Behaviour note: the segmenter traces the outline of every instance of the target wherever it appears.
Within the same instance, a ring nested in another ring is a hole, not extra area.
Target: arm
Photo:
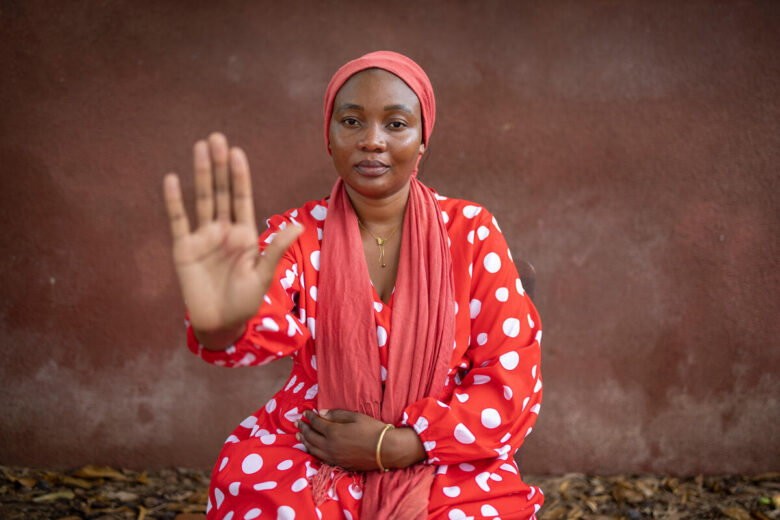
[[[223,350],[245,329],[247,323],[256,313],[270,285],[278,264],[285,252],[302,231],[300,226],[289,226],[279,232],[262,256],[258,250],[250,176],[245,154],[238,148],[229,149],[226,138],[220,134],[212,134],[207,141],[196,142],[193,151],[195,178],[197,228],[191,232],[188,217],[184,209],[178,175],[167,174],[164,183],[164,195],[173,241],[173,260],[183,298],[189,312],[189,322],[206,349],[218,351]]]
[[[428,462],[440,464],[460,463],[479,459],[511,456],[531,430],[538,415],[542,394],[541,388],[540,355],[541,324],[536,310],[523,290],[503,236],[487,211],[481,211],[479,225],[489,229],[489,234],[484,239],[474,238],[472,286],[469,311],[471,315],[470,346],[466,353],[468,372],[454,376],[456,387],[450,400],[444,404],[430,397],[412,404],[405,410],[405,424],[411,425],[417,433],[427,453]]]
[[[310,339],[311,335],[309,330],[294,313],[300,286],[299,248],[295,243],[285,253],[277,266],[274,276],[257,314],[248,320],[240,334],[226,349],[215,351],[205,349],[199,340],[199,334],[188,324],[187,341],[189,349],[204,360],[215,365],[228,367],[249,366],[258,366],[289,355],[298,350]],[[265,251],[278,233],[291,224],[290,217],[277,215],[267,220],[268,228],[259,239],[259,251]]]

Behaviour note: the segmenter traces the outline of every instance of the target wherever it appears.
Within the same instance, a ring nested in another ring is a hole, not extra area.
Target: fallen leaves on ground
[[[180,468],[145,472],[139,472],[102,466],[89,465],[65,473],[51,470],[0,466],[0,518],[7,520],[71,520],[82,519],[107,520],[111,519],[146,520],[164,519],[169,520],[188,520],[205,519],[208,479],[204,472]]]
[[[749,476],[741,475],[677,477],[659,475],[599,476],[572,473],[558,476],[525,476],[525,481],[541,487],[545,495],[545,504],[538,515],[541,520],[613,519],[618,520],[638,520],[642,518],[689,519],[698,518],[727,518],[733,520],[780,520],[780,472]],[[205,472],[180,468],[139,472],[102,466],[89,465],[67,472],[39,469],[0,466],[0,518],[11,520],[102,520],[117,519],[140,520],[204,520],[209,478]]]
[[[774,497],[780,498],[780,473],[769,473],[749,476],[745,475],[697,476],[688,478],[658,475],[635,475],[597,476],[572,473],[560,476],[526,476],[524,480],[528,483],[540,486],[545,495],[545,504],[538,516],[542,520],[606,519],[637,520],[644,518],[683,519],[706,518],[728,518],[734,520],[769,520],[780,519],[780,503],[775,506]]]

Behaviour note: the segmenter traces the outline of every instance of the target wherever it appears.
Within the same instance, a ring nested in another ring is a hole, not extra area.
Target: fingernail
[[[319,415],[322,416],[328,415],[329,409],[320,409],[319,411]]]
[[[300,441],[302,440],[302,435],[300,433],[296,433],[295,435],[297,440]]]

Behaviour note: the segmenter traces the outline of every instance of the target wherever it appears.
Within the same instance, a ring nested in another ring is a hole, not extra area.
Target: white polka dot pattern
[[[498,272],[501,267],[501,261],[499,256],[495,253],[491,252],[486,255],[483,261],[483,265],[488,272],[493,274]]]
[[[468,205],[463,208],[463,214],[465,217],[470,219],[473,218],[478,214],[479,214],[482,208],[477,206],[469,205]]]
[[[386,345],[388,336],[387,332],[385,328],[381,326],[377,326],[377,337],[378,347],[382,347]]]
[[[472,299],[470,302],[469,306],[470,310],[470,319],[474,319],[478,316],[481,309],[481,303],[480,301],[476,299]]]
[[[448,487],[443,487],[442,492],[448,497],[453,498],[457,497],[461,494],[461,490],[460,487],[456,486],[452,486]]]
[[[485,504],[481,506],[480,511],[483,516],[488,517],[497,516],[498,512],[492,505],[488,504]]]
[[[516,318],[507,318],[503,323],[503,331],[508,337],[513,338],[518,336],[520,332],[520,321]]]
[[[428,463],[437,466],[430,507],[446,512],[446,518],[490,518],[510,514],[495,497],[521,485],[520,475],[510,455],[530,432],[540,410],[542,382],[539,366],[540,321],[514,269],[511,254],[494,218],[478,204],[437,197],[448,234],[447,243],[452,250],[456,321],[450,369],[442,395],[412,403],[403,410],[403,423],[415,427],[426,451]],[[283,356],[292,356],[293,370],[284,389],[257,412],[245,418],[228,439],[218,461],[207,506],[218,520],[235,512],[237,518],[253,513],[258,518],[322,518],[324,513],[311,503],[308,481],[316,472],[304,445],[293,438],[294,424],[304,410],[318,408],[317,363],[314,346],[319,295],[318,287],[323,227],[327,212],[327,199],[269,219],[269,228],[259,239],[261,252],[281,228],[297,222],[305,227],[297,245],[285,254],[257,317],[250,319],[245,336],[221,353],[204,350],[188,335],[188,347],[203,359],[221,366],[261,365]],[[371,309],[375,320],[381,379],[386,381],[393,303],[386,304],[375,297]],[[327,492],[345,518],[358,518],[362,491],[345,478]],[[516,500],[537,506],[542,495],[529,487]],[[274,500],[258,507],[250,502],[257,492],[274,496]]]
[[[510,351],[501,355],[499,359],[502,366],[507,370],[514,370],[518,366],[519,362],[519,357],[518,353],[514,351]]]
[[[260,455],[255,453],[251,453],[245,457],[242,463],[242,471],[246,474],[251,474],[255,473],[261,469],[263,464],[263,461]]]
[[[284,505],[277,508],[277,520],[294,520],[296,515],[292,507]]]
[[[327,208],[321,205],[317,205],[311,210],[311,214],[316,220],[321,221],[325,220],[327,213]]]
[[[481,416],[481,420],[482,424],[485,428],[492,429],[497,428],[501,423],[501,418],[497,410],[491,408],[487,408],[482,411]]]
[[[468,444],[475,443],[476,439],[472,432],[464,425],[460,422],[455,428],[454,432],[454,436],[457,441],[463,444]]]

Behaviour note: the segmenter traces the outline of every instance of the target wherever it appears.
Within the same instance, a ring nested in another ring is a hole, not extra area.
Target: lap
[[[359,483],[349,475],[340,479],[330,489],[326,500],[319,507],[315,505],[309,480],[320,467],[319,461],[304,451],[291,432],[272,436],[251,437],[224,445],[213,470],[207,512],[208,520],[250,520],[254,518],[295,519],[341,519],[358,520],[362,493]],[[440,467],[431,490],[428,518],[448,520],[497,516],[503,519],[532,518],[543,498],[536,488],[524,484],[517,473],[504,469],[492,468],[494,472],[487,472],[468,464],[448,468]]]
[[[319,507],[315,506],[308,478],[315,474],[320,465],[317,459],[295,446],[302,446],[295,439],[293,434],[278,434],[272,444],[266,444],[256,437],[226,444],[223,448],[212,474],[207,515],[210,520],[233,520],[259,518],[297,519],[320,518],[358,518],[362,493],[359,486],[349,477],[340,479],[330,490],[329,497]]]

